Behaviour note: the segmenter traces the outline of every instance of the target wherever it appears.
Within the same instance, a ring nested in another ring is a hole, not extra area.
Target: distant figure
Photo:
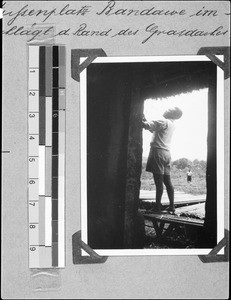
[[[162,212],[161,211],[161,200],[163,192],[163,183],[165,184],[167,191],[168,197],[170,202],[169,211],[170,213],[174,213],[175,209],[174,204],[174,188],[171,181],[170,174],[170,165],[171,161],[170,146],[173,133],[175,129],[174,121],[182,117],[182,111],[177,107],[173,108],[169,109],[163,114],[164,119],[148,122],[144,117],[142,121],[143,128],[153,133],[152,140],[150,144],[150,151],[147,163],[146,171],[153,173],[154,180],[156,187],[156,208],[152,209],[158,213]]]
[[[192,171],[189,169],[187,173],[187,181],[190,185],[191,184],[192,178]]]

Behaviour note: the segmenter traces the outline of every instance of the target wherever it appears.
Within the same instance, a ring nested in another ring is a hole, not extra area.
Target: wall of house
[[[139,65],[130,68],[130,78],[132,79],[131,86],[131,97],[129,130],[128,141],[127,168],[125,199],[125,221],[124,244],[125,248],[143,248],[144,230],[144,221],[141,214],[138,213],[139,203],[140,181],[142,166],[142,120],[144,100],[142,96],[142,79]]]
[[[112,66],[108,65],[96,70],[92,64],[88,69],[88,85],[87,108],[88,112],[87,119],[87,146],[88,150],[87,157],[88,188],[87,186],[88,200],[88,237],[89,245],[95,249],[115,249],[123,247],[124,226],[124,217],[125,193],[127,170],[127,153],[129,120],[130,110],[130,89],[131,83],[126,67],[117,65]]]
[[[208,101],[208,137],[207,141],[208,145],[207,149],[207,170],[206,175],[207,193],[205,211],[205,219],[204,230],[201,232],[200,241],[201,246],[210,247],[214,247],[217,243],[217,147],[216,143],[217,135],[217,101],[219,101],[216,96],[217,89],[216,86],[216,66],[214,63],[211,67],[211,71],[208,77],[209,84]]]

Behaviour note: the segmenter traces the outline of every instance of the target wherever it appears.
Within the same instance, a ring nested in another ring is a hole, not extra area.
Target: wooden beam
[[[203,227],[204,223],[204,221],[199,219],[188,218],[177,216],[172,215],[168,214],[156,214],[152,213],[150,214],[144,213],[143,215],[145,219],[149,220],[153,222],[153,220],[167,223],[173,223],[190,225],[195,226]]]

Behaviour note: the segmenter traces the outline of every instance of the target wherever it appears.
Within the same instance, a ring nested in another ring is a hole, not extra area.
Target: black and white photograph
[[[186,57],[140,58],[136,62],[130,58],[111,58],[101,58],[86,69],[86,73],[81,77],[83,94],[81,99],[82,137],[82,184],[82,226],[87,244],[101,254],[138,254],[142,255],[155,254],[204,254],[217,243],[218,226],[223,217],[219,213],[220,202],[217,208],[217,173],[223,161],[217,161],[217,141],[219,133],[219,104],[222,100],[222,95],[216,92],[222,89],[222,79],[218,87],[218,67],[205,57]]]

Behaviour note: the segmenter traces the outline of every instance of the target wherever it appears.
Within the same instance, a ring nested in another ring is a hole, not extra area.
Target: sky
[[[172,139],[171,148],[171,155],[173,161],[180,158],[187,158],[191,160],[197,159],[206,161],[207,157],[207,139],[208,97],[208,89],[203,89],[193,92],[163,99],[147,99],[144,104],[144,115],[148,121],[160,119],[163,119],[162,114],[163,116],[164,111],[170,107],[177,106],[184,112],[181,119],[175,121],[176,128]],[[143,156],[148,157],[150,147],[150,143],[152,134],[148,130],[143,130]]]

